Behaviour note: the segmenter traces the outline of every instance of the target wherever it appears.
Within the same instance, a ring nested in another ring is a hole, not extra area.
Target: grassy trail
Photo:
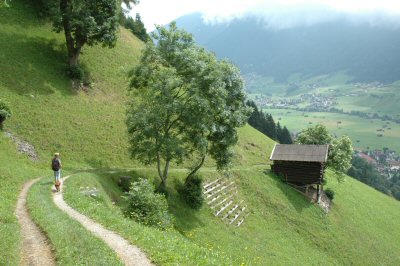
[[[37,182],[40,178],[36,178],[25,183],[21,192],[18,198],[16,210],[16,216],[18,217],[18,221],[21,227],[22,248],[21,253],[21,265],[43,265],[48,266],[55,265],[55,259],[54,255],[52,251],[52,247],[47,238],[43,233],[32,220],[29,214],[29,212],[26,206],[26,198],[29,190],[33,184]]]
[[[101,225],[92,221],[92,220],[76,211],[73,209],[64,201],[62,193],[62,185],[61,188],[61,192],[53,194],[53,200],[59,209],[66,213],[73,219],[79,222],[83,227],[94,235],[103,240],[109,247],[113,249],[125,265],[142,265],[144,266],[153,264],[147,259],[145,254],[137,247],[131,244],[123,238],[117,234],[113,232],[106,229]],[[64,183],[70,176],[64,178]]]

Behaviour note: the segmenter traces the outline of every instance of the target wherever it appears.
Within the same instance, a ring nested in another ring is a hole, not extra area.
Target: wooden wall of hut
[[[322,184],[322,181],[324,173],[324,164],[317,162],[309,162],[287,161],[274,161],[274,163],[271,167],[272,172],[281,177],[283,181],[291,183],[300,185],[315,184]]]

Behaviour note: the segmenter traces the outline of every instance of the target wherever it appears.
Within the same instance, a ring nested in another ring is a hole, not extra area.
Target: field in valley
[[[385,121],[378,119],[367,119],[355,116],[343,114],[320,112],[306,112],[284,109],[264,109],[265,112],[272,114],[276,122],[288,127],[291,132],[298,132],[305,128],[319,123],[324,125],[328,128],[330,132],[339,136],[343,135],[347,135],[352,139],[354,148],[371,149],[382,149],[383,147],[387,147],[400,153],[400,125],[393,122]]]

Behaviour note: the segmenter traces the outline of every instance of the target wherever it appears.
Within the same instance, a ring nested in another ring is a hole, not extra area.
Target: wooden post
[[[315,202],[319,203],[320,197],[320,186],[321,185],[317,184],[317,201]]]

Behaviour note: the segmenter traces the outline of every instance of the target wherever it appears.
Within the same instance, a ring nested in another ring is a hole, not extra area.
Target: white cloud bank
[[[270,28],[279,29],[288,28],[300,25],[312,25],[318,23],[325,22],[337,19],[346,19],[358,23],[368,23],[373,26],[396,27],[400,27],[400,0],[286,0],[205,0],[201,1],[189,0],[141,0],[141,3],[131,11],[132,16],[139,11],[148,30],[154,29],[154,24],[166,24],[179,17],[191,13],[198,12],[202,13],[205,21],[209,23],[227,23],[234,19],[241,18],[251,15],[259,17],[266,27]]]

